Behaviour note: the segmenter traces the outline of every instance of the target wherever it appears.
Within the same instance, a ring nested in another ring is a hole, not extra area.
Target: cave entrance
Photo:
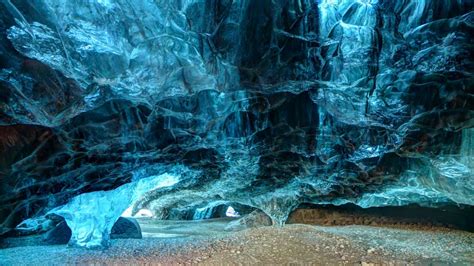
[[[238,218],[244,215],[251,213],[255,208],[245,205],[240,204],[235,202],[231,202],[221,203],[211,203],[199,208],[195,208],[192,220],[201,220],[221,218],[229,218],[233,219]]]
[[[140,226],[143,238],[176,238],[194,236],[204,236],[215,235],[222,232],[237,231],[242,230],[257,225],[259,217],[255,212],[264,213],[255,208],[235,202],[218,201],[206,202],[184,206],[176,206],[165,208],[158,210],[151,207],[141,209],[134,213],[132,211],[133,205],[124,212],[121,216],[136,220]],[[270,218],[264,225],[271,225]]]
[[[235,211],[235,209],[231,206],[229,206],[226,211],[226,217],[239,217],[241,216],[239,212]]]

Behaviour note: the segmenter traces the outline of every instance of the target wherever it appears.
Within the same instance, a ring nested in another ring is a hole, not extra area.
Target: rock
[[[141,229],[136,219],[120,217],[116,222],[112,228],[112,231],[110,237],[113,239],[128,238],[142,239]],[[43,241],[45,244],[56,245],[63,244],[67,244],[70,239],[72,234],[71,230],[65,221],[58,223],[54,228],[43,235]]]
[[[272,223],[271,218],[262,211],[260,210],[256,210],[251,213],[237,220],[235,220],[231,222],[226,226],[225,230],[228,231],[237,231],[252,228],[264,226],[268,226],[272,225]]]
[[[111,235],[111,239],[128,238],[141,239],[142,235],[140,226],[136,220],[136,219],[131,218],[119,217],[119,218],[116,222],[112,228]]]
[[[70,238],[72,233],[70,229],[65,221],[62,221],[54,227],[54,228],[43,235],[43,241],[44,243],[52,245],[67,244]]]

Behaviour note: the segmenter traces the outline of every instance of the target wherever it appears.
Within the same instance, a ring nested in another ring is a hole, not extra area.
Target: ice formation
[[[100,248],[108,246],[111,231],[114,224],[128,206],[141,197],[147,192],[159,190],[164,187],[172,186],[179,181],[179,177],[167,174],[147,177],[121,186],[113,190],[105,191],[98,191],[81,194],[73,198],[66,204],[48,212],[53,213],[63,217],[71,230],[72,235],[68,245],[92,248]]]
[[[474,155],[473,2],[457,0],[438,1],[420,0],[170,0],[143,1],[113,0],[57,1],[53,0],[23,1],[2,0],[0,8],[0,234],[6,233],[26,219],[53,212],[63,215],[74,232],[73,243],[83,246],[106,245],[110,225],[131,203],[130,216],[146,208],[159,219],[185,215],[202,219],[221,203],[258,208],[270,216],[275,224],[283,224],[292,210],[302,203],[325,204],[354,203],[363,207],[416,204],[434,207],[444,204],[474,205]],[[179,182],[145,192],[138,179],[164,175],[180,176]],[[134,199],[137,190],[145,194]]]

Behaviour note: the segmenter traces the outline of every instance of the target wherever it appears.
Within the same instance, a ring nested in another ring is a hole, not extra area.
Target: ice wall
[[[164,219],[177,210],[193,209],[221,201],[238,203],[263,210],[278,224],[284,223],[292,209],[302,203],[323,203],[340,204],[352,202],[364,207],[417,203],[434,207],[444,204],[473,204],[473,70],[472,54],[473,6],[472,1],[380,0],[214,0],[102,1],[2,0],[0,6],[0,233],[6,232],[26,218],[45,213],[58,206],[88,202],[96,209],[88,197],[101,198],[110,209],[110,218],[102,217],[102,225],[120,211],[107,199],[111,189],[131,186],[135,170],[150,166],[160,168],[147,176],[165,173],[179,163],[191,170],[180,173],[183,181],[165,189],[148,192],[134,204],[132,212],[145,208]],[[99,241],[108,230],[89,228],[86,233]]]

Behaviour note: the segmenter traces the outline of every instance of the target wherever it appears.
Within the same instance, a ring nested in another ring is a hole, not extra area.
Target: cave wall
[[[449,204],[474,205],[473,151],[474,133],[473,64],[472,60],[473,6],[472,1],[294,0],[164,0],[131,2],[123,0],[37,1],[7,0],[0,3],[0,182],[0,234],[8,232],[24,219],[45,213],[84,193],[113,189],[146,177],[174,173],[181,179],[176,184],[147,192],[132,206],[135,212],[142,208],[152,209],[157,216],[165,216],[169,210],[201,206],[218,201],[234,202],[263,210],[277,223],[283,223],[293,209],[301,203],[336,204],[354,203],[362,207],[395,206],[415,203],[433,207]]]

